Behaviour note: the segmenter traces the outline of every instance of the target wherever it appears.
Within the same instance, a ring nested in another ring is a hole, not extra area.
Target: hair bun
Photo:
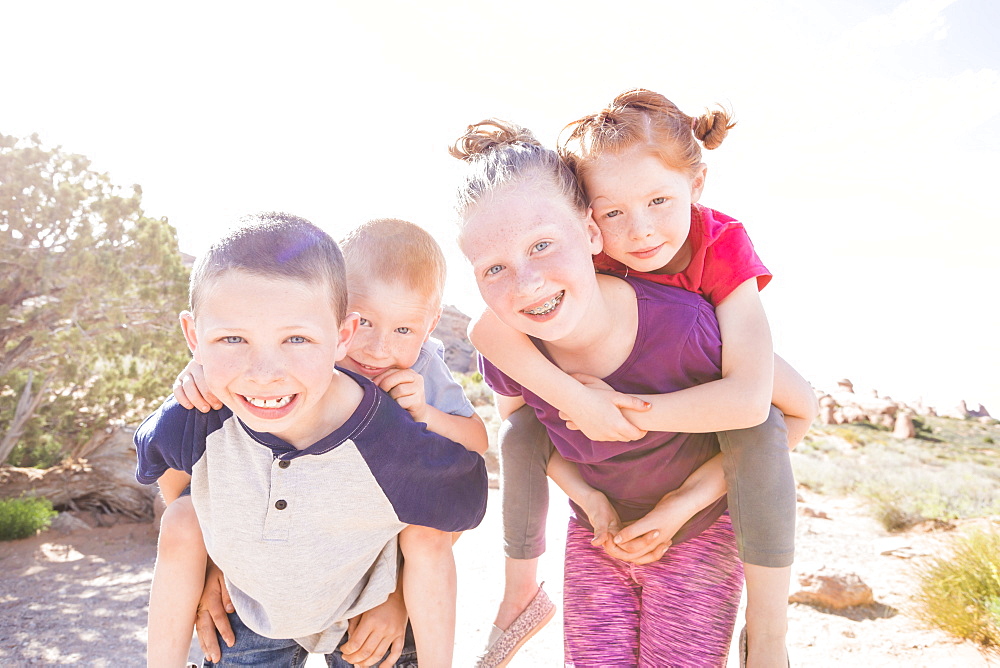
[[[452,156],[464,160],[470,160],[479,155],[501,148],[512,145],[533,146],[542,146],[530,131],[516,124],[496,119],[487,119],[468,126],[466,133],[459,137],[449,151]]]
[[[717,148],[727,136],[729,130],[733,128],[736,124],[731,112],[724,110],[707,110],[705,114],[693,119],[692,128],[694,135],[703,145],[707,149],[711,150]]]

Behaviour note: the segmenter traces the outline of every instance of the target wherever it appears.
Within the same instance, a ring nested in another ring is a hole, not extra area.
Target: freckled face
[[[591,257],[601,249],[599,230],[589,217],[578,212],[552,187],[544,183],[528,181],[497,193],[474,208],[466,218],[460,240],[461,248],[472,265],[482,297],[491,310],[507,324],[517,330],[545,341],[556,341],[572,334],[585,324],[583,319],[598,290]]]
[[[182,313],[181,324],[195,360],[203,366],[208,388],[243,421],[254,430],[271,433],[298,447],[306,447],[327,433],[326,404],[332,395],[334,366],[346,353],[348,344],[356,326],[356,316],[339,323],[327,286],[290,279],[257,276],[233,269],[215,279],[198,306],[196,318],[189,312]]]
[[[427,341],[440,316],[439,300],[421,294],[407,286],[375,280],[353,281],[348,300],[348,311],[360,313],[359,328],[341,365],[370,379],[389,369],[408,369],[416,362],[423,343]]]
[[[689,241],[691,205],[698,200],[704,187],[705,166],[700,164],[693,174],[669,168],[657,157],[637,146],[621,153],[602,156],[589,165],[581,181],[593,210],[593,218],[601,230],[605,254],[635,270],[648,273],[677,273],[685,269],[691,258]]]

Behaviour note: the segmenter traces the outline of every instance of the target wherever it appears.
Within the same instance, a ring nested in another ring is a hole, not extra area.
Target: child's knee
[[[181,497],[169,505],[164,512],[161,520],[158,545],[158,550],[160,554],[194,550],[204,551],[204,544],[199,524],[190,497]]]
[[[524,465],[533,465],[544,471],[552,448],[547,432],[530,406],[524,406],[513,412],[502,424],[498,436],[498,446],[502,460],[505,464],[520,467]]]
[[[783,413],[772,404],[768,419],[759,425],[750,428],[734,430],[719,433],[719,442],[724,455],[762,458],[775,455],[787,457],[788,449],[788,434]]]
[[[423,526],[409,525],[401,533],[399,539],[401,549],[405,558],[411,560],[416,557],[438,557],[450,555],[452,550],[453,537],[451,532],[446,532]]]

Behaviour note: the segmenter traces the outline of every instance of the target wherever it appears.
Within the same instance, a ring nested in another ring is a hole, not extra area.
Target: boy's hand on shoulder
[[[195,408],[201,412],[206,413],[212,409],[218,410],[222,408],[222,403],[208,388],[202,365],[190,360],[173,384],[173,394],[178,403],[185,408],[190,409]]]
[[[644,400],[616,391],[601,379],[587,374],[578,373],[571,375],[583,385],[583,391],[566,403],[572,403],[572,409],[568,412],[560,409],[559,417],[565,420],[568,428],[580,431],[592,441],[633,441],[644,437],[647,432],[635,426],[624,417],[622,409],[641,411],[649,410],[650,404]]]
[[[344,660],[356,666],[373,666],[378,665],[388,667],[394,665],[400,656],[404,647],[407,613],[401,594],[393,592],[385,602],[349,620],[348,639],[341,649]],[[379,660],[390,650],[390,655],[380,665]]]
[[[371,379],[403,408],[408,411],[416,422],[427,422],[427,406],[423,377],[411,369],[390,369]]]

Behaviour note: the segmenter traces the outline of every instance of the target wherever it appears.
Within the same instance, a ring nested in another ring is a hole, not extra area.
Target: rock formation
[[[887,395],[881,397],[876,389],[864,394],[855,393],[853,383],[846,378],[837,382],[838,389],[830,393],[817,390],[816,394],[820,405],[819,420],[824,424],[829,425],[859,422],[866,422],[893,430],[893,435],[899,438],[913,438],[916,433],[913,419],[916,414],[936,418],[938,414],[933,407],[926,406],[921,399],[911,404],[896,401]],[[964,419],[976,418],[985,421],[993,421],[985,407],[980,403],[978,410],[970,410],[963,400],[955,410],[941,414],[945,417]]]
[[[466,334],[471,318],[463,313],[454,306],[446,305],[443,310],[441,318],[436,328],[432,333],[433,337],[441,340],[445,348],[445,361],[448,367],[454,372],[465,373],[477,371],[477,357],[475,349]]]

